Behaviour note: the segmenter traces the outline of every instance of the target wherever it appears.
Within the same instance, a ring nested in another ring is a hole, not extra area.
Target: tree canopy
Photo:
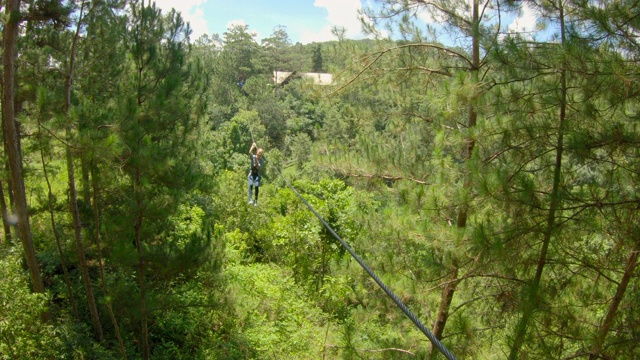
[[[636,359],[640,354],[640,310],[636,305],[638,295],[640,150],[638,120],[638,10],[634,1],[379,0],[361,13],[368,40],[349,40],[336,28],[334,41],[294,45],[283,25],[258,42],[248,25],[232,25],[226,32],[193,39],[189,25],[177,11],[164,12],[148,1],[8,1],[3,2],[3,170],[0,182],[3,229],[0,239],[0,359],[90,358],[95,359],[367,359],[444,358],[300,200],[293,187],[458,359]],[[265,150],[259,206],[246,206],[249,149],[254,142]],[[509,31],[503,21],[526,8],[536,14],[544,36]],[[326,86],[310,80],[304,73],[330,73],[334,81]],[[290,73],[288,80],[277,84],[274,71]]]

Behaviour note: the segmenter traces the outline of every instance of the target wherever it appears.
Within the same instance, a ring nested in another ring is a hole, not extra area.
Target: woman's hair
[[[260,156],[263,154],[263,149],[261,148],[260,147],[257,151],[257,155]]]

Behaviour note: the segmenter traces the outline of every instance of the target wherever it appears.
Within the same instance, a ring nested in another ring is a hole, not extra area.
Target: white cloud
[[[209,0],[182,0],[178,1],[172,0],[155,0],[156,6],[163,10],[163,13],[169,12],[172,8],[181,13],[183,19],[190,24],[192,30],[191,39],[194,40],[200,37],[201,35],[209,33],[202,6]]]
[[[330,30],[334,27],[341,27],[346,29],[346,38],[357,38],[362,36],[360,22],[358,18],[358,12],[362,7],[361,0],[314,0],[314,6],[326,9],[328,13],[326,20],[328,24],[317,32],[303,31],[301,35],[301,43],[319,42],[331,40],[335,40],[335,37]]]
[[[331,33],[331,26],[325,26],[318,32],[314,32],[307,30],[303,30],[300,35],[300,41],[302,44],[306,44],[314,42],[322,42],[332,40],[336,40],[335,36]]]
[[[535,9],[531,7],[528,3],[524,2],[522,3],[520,11],[518,15],[514,20],[508,27],[508,32],[513,33],[523,33],[529,36],[537,30],[536,23],[537,25],[537,15]]]
[[[328,11],[327,19],[330,24],[344,26],[351,33],[359,33],[360,27],[360,23],[357,17],[357,13],[361,8],[361,0],[314,0],[314,6],[324,8]]]
[[[434,17],[432,13],[428,11],[424,8],[420,8],[417,12],[417,18],[423,21],[424,23],[429,24],[435,23],[437,22]]]

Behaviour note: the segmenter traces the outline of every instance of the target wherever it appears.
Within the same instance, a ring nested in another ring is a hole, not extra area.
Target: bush
[[[56,333],[56,328],[50,323],[43,323],[43,316],[47,311],[48,296],[44,294],[32,293],[29,288],[28,276],[21,267],[21,257],[13,249],[8,250],[0,250],[0,359],[41,359],[64,358],[61,344]]]

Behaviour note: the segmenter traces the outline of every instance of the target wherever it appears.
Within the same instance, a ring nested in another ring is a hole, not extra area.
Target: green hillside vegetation
[[[640,249],[640,167],[638,6],[627,0],[596,2],[561,0],[526,2],[544,18],[545,36],[506,34],[499,20],[516,14],[523,1],[381,0],[363,15],[370,40],[350,40],[337,28],[335,41],[294,45],[283,26],[259,43],[245,26],[233,26],[226,33],[194,39],[179,13],[164,13],[144,1],[5,1],[4,5],[2,107],[4,163],[0,184],[4,224],[0,244],[0,359],[442,359],[446,358],[376,284],[289,187],[289,182],[457,359],[640,359],[640,282],[637,263]],[[266,150],[259,206],[247,205],[248,152],[253,141]],[[330,73],[334,83],[325,87],[301,76],[276,86],[273,71]],[[425,28],[416,18],[418,9],[441,21],[438,26]]]

